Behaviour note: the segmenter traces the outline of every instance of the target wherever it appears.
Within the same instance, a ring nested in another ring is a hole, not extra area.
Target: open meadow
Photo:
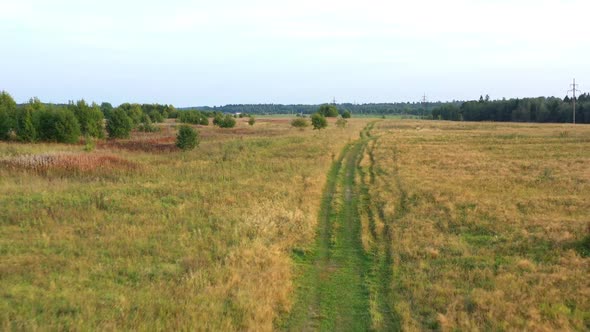
[[[244,117],[231,129],[197,125],[202,142],[195,150],[182,152],[174,146],[177,124],[171,119],[160,125],[160,133],[133,132],[131,139],[97,140],[93,150],[82,144],[0,143],[0,330],[256,330],[444,330],[589,330],[590,322],[590,126],[429,121],[394,119],[349,119],[347,128],[338,128],[332,118],[326,130],[293,129],[288,118],[260,118],[250,127]]]
[[[346,130],[332,125],[323,131],[301,130],[290,127],[288,119],[259,119],[251,128],[244,117],[234,128],[198,127],[202,142],[194,151],[182,152],[174,147],[175,123],[166,122],[159,133],[133,133],[131,139],[98,141],[93,152],[84,152],[84,145],[0,143],[0,324],[0,329],[101,330],[176,330],[190,327],[202,330],[271,330],[278,315],[289,310],[292,302],[292,251],[313,241],[321,195],[328,169],[344,145],[357,138],[366,120],[351,120]]]
[[[545,330],[589,330],[590,324],[590,126],[523,124],[405,121],[384,121],[377,124],[360,166],[364,175],[357,180],[370,199],[360,212],[362,223],[362,242],[365,249],[390,264],[382,279],[388,287],[380,294],[399,318],[402,330]]]

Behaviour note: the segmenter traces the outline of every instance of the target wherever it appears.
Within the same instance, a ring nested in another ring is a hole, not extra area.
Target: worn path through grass
[[[355,142],[348,144],[333,165],[329,173],[321,207],[316,244],[312,251],[296,253],[295,259],[300,273],[295,304],[288,319],[280,327],[287,330],[330,330],[363,331],[376,329],[372,320],[376,314],[370,310],[371,285],[382,283],[387,288],[387,280],[379,280],[380,276],[371,272],[375,270],[374,264],[380,264],[378,257],[364,251],[361,242],[361,226],[358,210],[362,196],[361,189],[356,187],[355,175],[359,170],[359,161],[368,142],[373,139],[369,134],[370,124],[361,134],[361,138]],[[392,318],[391,310],[385,305],[379,305],[379,316],[381,321],[377,328],[387,330],[395,329]]]

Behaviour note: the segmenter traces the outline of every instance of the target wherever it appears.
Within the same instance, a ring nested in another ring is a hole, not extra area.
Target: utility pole
[[[335,105],[336,105],[336,99],[337,98],[333,97],[332,104]]]
[[[575,79],[574,77],[573,82],[574,83],[569,86],[573,87],[569,90],[568,91],[568,95],[571,90],[573,97],[573,124],[577,123],[576,122],[575,120],[576,110],[576,92],[581,92],[577,88],[579,84],[576,84]]]

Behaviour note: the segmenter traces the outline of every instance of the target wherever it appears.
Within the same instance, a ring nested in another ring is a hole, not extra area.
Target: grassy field
[[[309,129],[302,131],[291,128],[288,119],[260,119],[252,128],[242,118],[234,129],[199,128],[202,141],[197,149],[183,154],[174,148],[175,124],[167,123],[160,134],[134,133],[132,139],[98,142],[94,151],[85,153],[83,145],[0,143],[0,330],[71,329],[77,330],[100,329],[176,330],[190,327],[202,330],[271,330],[279,314],[289,311],[292,305],[292,252],[313,242],[323,186],[332,161],[349,141],[357,138],[365,120],[351,120],[346,130],[332,125],[320,132]]]
[[[372,133],[377,138],[367,147],[361,166],[365,175],[359,182],[367,191],[369,205],[361,211],[363,227],[362,242],[366,250],[385,261],[390,257],[388,288],[381,294],[388,294],[387,303],[401,319],[403,330],[590,330],[590,148],[590,130],[589,126],[399,121],[381,121]]]
[[[472,123],[385,119],[352,119],[344,130],[331,124],[325,131],[291,129],[288,117],[259,118],[252,128],[241,118],[234,129],[199,127],[202,143],[196,150],[183,153],[174,148],[175,123],[164,123],[160,133],[134,133],[131,140],[99,141],[90,153],[81,145],[0,143],[0,330],[252,330],[261,331],[276,330],[590,330],[590,126]]]

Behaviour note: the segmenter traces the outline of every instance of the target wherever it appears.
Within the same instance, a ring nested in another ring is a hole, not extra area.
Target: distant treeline
[[[411,103],[378,103],[360,104],[344,103],[336,105],[340,112],[348,111],[355,115],[411,115],[420,117],[424,116],[428,117],[434,109],[446,104],[450,104],[460,106],[462,102],[453,102],[449,103],[437,102],[424,104],[420,103]],[[289,114],[312,114],[317,112],[321,105],[310,105],[298,104],[294,105],[272,104],[229,104],[231,105],[209,107],[209,106],[178,108],[180,110],[196,110],[212,112],[231,113],[244,113],[256,115]]]
[[[552,97],[548,97],[513,99],[491,100],[487,97],[482,97],[477,101],[471,101],[465,102],[459,106],[455,104],[446,104],[432,110],[432,119],[460,121],[486,121],[509,122],[538,122],[571,123],[573,120],[573,101],[568,97],[563,99]],[[586,93],[576,98],[576,123],[590,123],[590,94]]]

